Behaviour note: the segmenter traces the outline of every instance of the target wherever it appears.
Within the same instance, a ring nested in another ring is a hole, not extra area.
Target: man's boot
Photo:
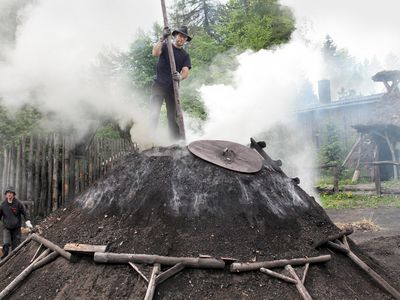
[[[10,244],[4,244],[3,247],[3,254],[1,258],[2,259],[3,259],[9,254]]]

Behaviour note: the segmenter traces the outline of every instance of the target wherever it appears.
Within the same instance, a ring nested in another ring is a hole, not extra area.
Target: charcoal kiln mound
[[[155,148],[141,153],[127,156],[108,176],[81,195],[68,207],[54,213],[40,224],[43,236],[62,247],[67,243],[80,243],[98,245],[109,245],[108,252],[157,255],[179,257],[197,257],[201,255],[208,255],[216,258],[229,257],[241,262],[266,261],[320,256],[330,254],[333,258],[325,263],[310,265],[305,285],[313,299],[393,299],[343,254],[339,254],[323,247],[315,248],[315,243],[339,231],[316,201],[301,189],[294,180],[267,163],[258,173],[245,174],[225,169],[206,162],[191,154],[186,148],[172,147],[167,148]],[[148,285],[128,264],[95,264],[91,256],[80,256],[77,263],[70,263],[61,258],[35,272],[11,295],[11,299],[136,299],[143,299]],[[258,271],[231,273],[228,265],[225,270],[197,269],[186,268],[157,287],[154,299],[301,299],[294,285],[269,276]],[[4,288],[26,266],[38,247],[30,243],[17,257],[0,268],[0,289]],[[372,260],[358,249],[350,239],[350,245],[355,253],[398,289],[400,283],[398,279],[385,275],[385,267]],[[144,273],[149,277],[153,266],[139,265]],[[284,272],[282,267],[274,271]]]

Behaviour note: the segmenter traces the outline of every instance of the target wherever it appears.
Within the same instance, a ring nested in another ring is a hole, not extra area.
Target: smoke
[[[398,0],[383,0],[378,2],[372,1],[355,0],[349,1],[344,0],[332,1],[320,1],[304,0],[300,1],[292,0],[281,0],[282,4],[287,5],[293,9],[297,20],[298,26],[302,24],[307,23],[314,29],[308,32],[312,40],[322,40],[328,34],[333,37],[339,47],[348,49],[350,53],[360,60],[376,58],[382,61],[384,68],[393,68],[392,61],[386,61],[387,56],[394,53],[399,53],[400,47],[400,40],[398,34],[398,29],[400,26],[400,20],[398,17]],[[397,68],[400,67],[397,63]]]
[[[234,75],[233,85],[209,85],[200,87],[201,96],[208,114],[208,118],[201,131],[191,132],[190,139],[217,139],[230,140],[246,144],[252,136],[266,141],[268,154],[274,159],[282,159],[284,169],[289,176],[298,176],[304,189],[313,195],[314,177],[314,167],[316,163],[316,153],[311,140],[303,135],[295,121],[295,109],[306,85],[312,85],[313,89],[309,98],[316,98],[318,79],[345,78],[345,74],[335,74],[328,67],[322,56],[321,49],[327,34],[332,37],[338,48],[347,50],[354,62],[366,65],[361,78],[346,78],[341,84],[347,88],[358,89],[359,93],[366,95],[383,90],[371,81],[371,76],[385,68],[400,68],[399,61],[393,53],[399,53],[400,45],[396,31],[400,24],[400,20],[395,9],[387,9],[396,7],[395,0],[369,3],[358,1],[303,1],[285,0],[281,2],[293,8],[297,19],[296,30],[290,43],[273,50],[262,50],[255,53],[248,51],[237,57],[239,66]],[[336,90],[333,97],[337,97]]]
[[[135,98],[139,100],[140,95],[133,95],[127,77],[117,70],[103,70],[102,65],[102,54],[109,52],[117,53],[126,51],[139,29],[149,29],[155,21],[161,20],[161,9],[160,2],[156,0],[142,2],[127,0],[112,1],[102,0],[69,1],[59,0],[43,0],[21,1],[19,6],[13,1],[1,1],[0,10],[0,28],[8,28],[0,32],[2,41],[7,41],[7,47],[0,47],[0,102],[7,107],[16,109],[26,104],[33,104],[45,115],[49,126],[71,127],[83,135],[85,131],[96,126],[102,120],[109,118],[123,122],[131,120],[145,124],[143,114]]]

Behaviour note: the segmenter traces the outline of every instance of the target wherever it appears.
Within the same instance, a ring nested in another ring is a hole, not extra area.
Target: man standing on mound
[[[154,44],[152,52],[153,56],[159,57],[156,75],[151,91],[150,106],[150,120],[154,130],[158,124],[161,107],[164,100],[166,104],[169,131],[172,138],[179,139],[179,127],[176,121],[176,108],[174,91],[173,86],[173,80],[179,82],[187,78],[191,67],[191,62],[189,54],[183,49],[183,46],[192,39],[188,34],[188,30],[186,26],[182,26],[171,33],[174,38],[172,45],[176,67],[176,72],[172,75],[170,64],[166,39],[171,34],[169,28],[165,28],[163,31],[163,35],[158,42]]]
[[[0,205],[0,221],[2,218],[4,227],[3,232],[3,256],[0,258],[4,258],[8,255],[11,245],[13,250],[20,244],[21,240],[21,216],[24,216],[25,221],[27,227],[31,230],[33,227],[29,219],[28,214],[24,206],[16,197],[15,189],[9,185],[5,192],[6,200]]]

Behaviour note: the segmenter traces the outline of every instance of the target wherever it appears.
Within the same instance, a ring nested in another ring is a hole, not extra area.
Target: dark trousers
[[[20,227],[16,229],[10,229],[4,228],[3,231],[3,244],[6,245],[8,245],[7,244],[12,246],[12,249],[14,249],[20,244],[21,240],[21,229]]]
[[[151,92],[150,103],[150,119],[152,125],[154,129],[157,128],[159,120],[160,113],[163,102],[165,100],[167,112],[168,126],[171,137],[177,139],[179,138],[179,128],[176,119],[176,109],[174,92],[173,88],[166,88],[162,86],[155,81],[152,86]]]

